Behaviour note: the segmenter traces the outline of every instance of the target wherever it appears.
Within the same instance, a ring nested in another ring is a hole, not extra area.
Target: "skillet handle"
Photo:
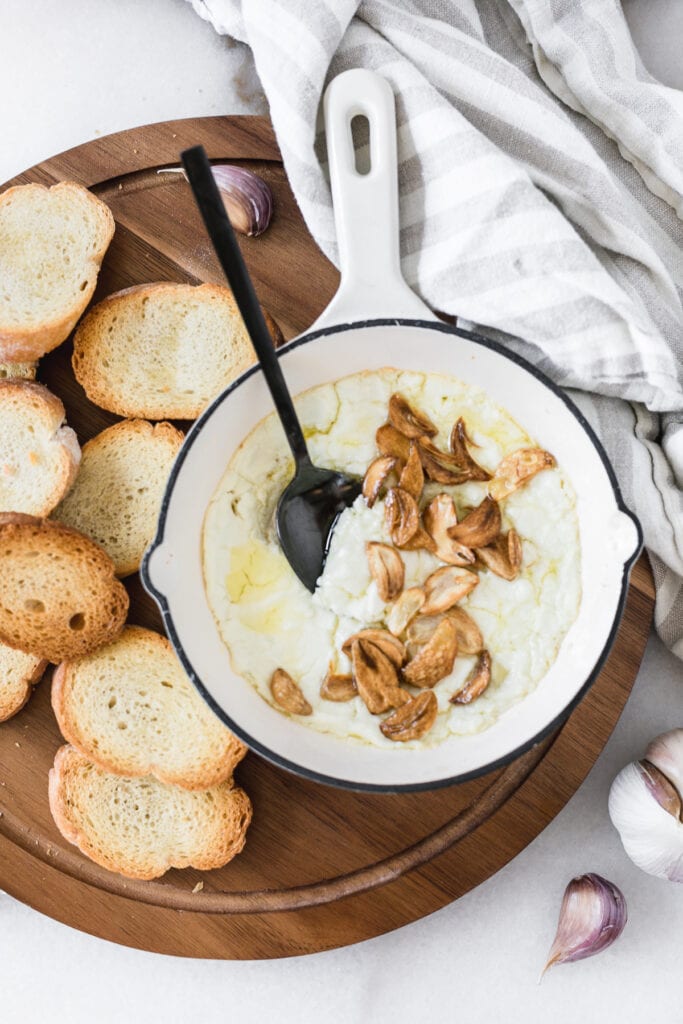
[[[313,330],[333,325],[367,319],[396,318],[435,320],[434,314],[405,283],[400,266],[396,130],[394,93],[386,79],[366,69],[351,69],[334,78],[323,97],[328,156],[342,281],[335,296],[313,326]],[[370,170],[364,175],[357,170],[351,128],[352,118],[365,115],[369,124],[370,150]]]

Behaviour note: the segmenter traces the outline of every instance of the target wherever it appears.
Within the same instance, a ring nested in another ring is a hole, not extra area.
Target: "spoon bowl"
[[[317,580],[321,574],[337,520],[344,509],[352,504],[361,492],[361,484],[359,480],[331,470],[321,469],[312,465],[297,469],[296,475],[280,496],[276,512],[276,526],[281,548],[294,572],[310,591],[314,592]]]
[[[183,166],[218,259],[229,283],[253,345],[295,461],[295,475],[280,497],[276,511],[276,529],[282,550],[294,572],[312,593],[322,572],[336,521],[343,510],[354,502],[361,491],[361,481],[333,470],[316,467],[312,464],[298,417],[256,295],[203,147],[195,146],[181,153]]]

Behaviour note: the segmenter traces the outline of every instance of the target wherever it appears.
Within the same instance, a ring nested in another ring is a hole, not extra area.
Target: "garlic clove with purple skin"
[[[270,187],[261,177],[246,169],[234,164],[212,164],[212,173],[222,197],[231,223],[235,230],[247,236],[256,236],[262,234],[269,226],[273,212],[273,196]],[[183,168],[163,168],[157,173],[166,174],[179,173],[186,177]]]
[[[235,229],[248,236],[256,236],[262,234],[269,226],[273,210],[273,199],[271,189],[263,179],[249,170],[233,164],[214,164],[211,171],[224,201],[231,223]]]
[[[623,894],[615,885],[597,874],[589,873],[573,879],[566,888],[561,906],[556,935],[549,953],[549,957],[541,976],[551,967],[558,964],[572,962],[595,955],[607,948],[620,936],[627,922],[627,909]]]
[[[610,790],[608,806],[610,817],[619,834],[626,853],[635,864],[647,873],[676,882],[683,882],[683,823],[681,819],[681,797],[671,779],[661,768],[649,759],[627,765],[617,776]],[[656,757],[660,765],[671,767],[658,744],[664,737],[648,747],[648,756]]]
[[[644,758],[658,769],[676,789],[679,795],[683,797],[683,729],[675,729],[660,735],[651,742],[645,752]]]

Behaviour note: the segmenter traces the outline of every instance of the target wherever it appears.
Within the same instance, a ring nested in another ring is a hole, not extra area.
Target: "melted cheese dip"
[[[440,712],[433,728],[420,742],[394,743],[379,732],[380,717],[371,715],[359,696],[340,704],[320,698],[320,686],[328,670],[350,672],[350,661],[340,652],[343,641],[363,627],[384,626],[388,610],[369,571],[365,550],[368,539],[391,543],[384,524],[384,501],[369,509],[361,496],[338,520],[323,574],[313,595],[299,582],[282,553],[275,534],[274,515],[278,498],[293,474],[293,463],[279,422],[273,412],[256,426],[233,456],[207,510],[204,523],[202,560],[207,598],[235,671],[247,679],[265,700],[275,705],[268,686],[274,669],[284,668],[299,684],[314,713],[296,720],[314,729],[382,747],[406,748],[436,745],[451,734],[466,735],[486,728],[536,686],[556,658],[562,640],[577,615],[581,595],[578,526],[573,489],[560,468],[543,471],[501,503],[504,530],[515,527],[523,543],[523,565],[519,576],[512,583],[482,569],[479,584],[460,604],[478,624],[492,659],[492,680],[486,691],[469,705],[451,705],[448,698],[465,683],[476,659],[458,655],[452,673],[434,686]],[[477,462],[492,472],[503,457],[521,447],[538,447],[505,410],[493,403],[484,392],[449,376],[384,369],[351,376],[304,392],[295,401],[314,464],[362,476],[376,455],[375,432],[386,421],[389,397],[396,390],[429,416],[440,432],[433,442],[446,451],[453,422],[464,417]],[[484,498],[487,484],[472,482],[455,486],[427,483],[421,507],[437,493],[451,493],[460,517]],[[405,587],[419,585],[443,562],[424,550],[400,553],[406,568]]]

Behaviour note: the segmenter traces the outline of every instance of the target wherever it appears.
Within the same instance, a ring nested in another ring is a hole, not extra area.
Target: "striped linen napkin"
[[[656,628],[667,645],[683,659],[683,190],[683,93],[661,85],[646,71],[635,50],[618,0],[324,0],[189,0],[216,29],[250,45],[294,193],[313,236],[332,262],[337,256],[330,194],[325,175],[319,101],[329,78],[352,66],[370,67],[390,80],[397,97],[402,267],[407,280],[430,306],[457,316],[459,324],[493,337],[526,357],[567,390],[597,430],[616,469],[626,502],[641,518],[657,586]]]

